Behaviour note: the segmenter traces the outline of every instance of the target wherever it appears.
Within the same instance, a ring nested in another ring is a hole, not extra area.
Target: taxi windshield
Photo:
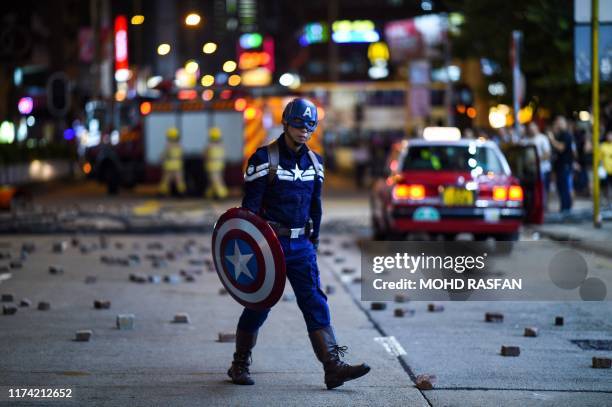
[[[402,171],[413,171],[417,170],[436,171],[454,171],[467,172],[504,174],[504,170],[502,165],[494,150],[490,148],[482,146],[475,145],[464,146],[452,145],[416,146],[409,147],[402,166]]]

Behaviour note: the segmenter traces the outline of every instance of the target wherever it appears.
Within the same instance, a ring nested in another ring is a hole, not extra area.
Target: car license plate
[[[413,220],[419,222],[436,222],[440,221],[440,214],[438,210],[433,207],[423,206],[416,209],[413,214]]]
[[[443,190],[443,201],[444,205],[449,206],[469,206],[473,205],[474,201],[474,196],[473,192],[464,188],[448,187]]]

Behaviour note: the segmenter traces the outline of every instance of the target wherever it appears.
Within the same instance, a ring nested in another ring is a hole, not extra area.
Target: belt
[[[297,238],[303,235],[309,236],[312,232],[313,227],[312,220],[309,220],[307,224],[303,227],[299,228],[289,228],[277,222],[269,221],[267,222],[274,230],[278,237],[289,237],[293,239]]]

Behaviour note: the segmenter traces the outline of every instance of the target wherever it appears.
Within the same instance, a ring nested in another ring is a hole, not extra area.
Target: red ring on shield
[[[212,238],[212,246],[213,262],[220,280],[228,292],[237,302],[250,309],[261,310],[270,308],[277,303],[283,293],[286,279],[285,260],[282,248],[272,228],[263,218],[244,208],[232,208],[227,211],[219,218],[214,227]],[[239,239],[246,243],[255,256],[257,267],[255,281],[251,283],[241,284],[236,281],[233,273],[229,271],[226,262],[225,254],[226,244],[235,239]]]

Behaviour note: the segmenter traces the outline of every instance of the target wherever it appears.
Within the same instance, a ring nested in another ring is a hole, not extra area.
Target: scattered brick
[[[76,331],[75,337],[75,341],[80,342],[88,342],[91,338],[93,334],[93,330],[79,330],[81,331]]]
[[[94,303],[94,308],[97,309],[110,309],[111,305],[111,301],[107,300],[95,300]]]
[[[394,301],[397,303],[404,303],[409,301],[408,297],[402,294],[397,294],[396,296],[395,294]]]
[[[41,311],[47,311],[51,309],[50,303],[42,301],[38,303],[37,309]]]
[[[358,276],[357,276],[355,277],[354,277],[352,281],[353,283],[357,283],[358,284],[362,282],[362,277]]]
[[[355,272],[355,269],[350,267],[346,267],[342,269],[342,274],[351,274]]]
[[[592,368],[608,369],[612,368],[612,359],[608,358],[600,357],[593,357],[592,360]]]
[[[163,281],[170,284],[177,284],[181,282],[181,277],[175,274],[171,274],[173,275],[166,275],[163,277]]]
[[[504,315],[500,313],[487,312],[486,314],[485,312],[485,322],[501,323],[504,319]]]
[[[68,242],[64,241],[60,241],[62,242],[54,242],[52,248],[54,253],[63,253],[68,247]]]
[[[6,260],[11,258],[11,254],[6,252],[0,252],[0,260]]]
[[[428,311],[431,312],[440,312],[444,311],[444,306],[439,304],[430,303],[429,305],[428,303]]]
[[[56,265],[51,265],[53,266],[49,266],[49,273],[55,275],[63,274],[64,272],[64,270],[62,266]]]
[[[123,250],[124,248],[124,244],[121,242],[115,242],[115,244],[114,245],[117,250]]]
[[[13,315],[17,312],[18,308],[14,305],[10,304],[8,305],[3,305],[3,315]]]
[[[148,283],[158,284],[162,282],[162,277],[158,275],[151,275],[147,276]]]
[[[163,250],[163,246],[162,243],[158,242],[150,242],[152,243],[148,243],[146,247],[147,247],[148,250],[159,250],[159,251]]]
[[[188,262],[189,265],[196,266],[203,266],[207,264],[204,260],[200,259],[190,259]]]
[[[26,298],[22,298],[19,305],[21,307],[30,307],[31,305],[31,300],[30,300]]]
[[[10,264],[10,268],[15,269],[21,269],[22,267],[22,263],[19,261],[11,261]]]
[[[134,314],[119,314],[116,318],[116,323],[117,329],[122,330],[130,330],[134,328],[135,318]]]
[[[400,308],[395,308],[394,312],[394,316],[396,317],[413,316],[415,315],[415,311],[414,309]]]
[[[526,327],[524,330],[524,336],[527,337],[537,337],[538,335],[538,328],[534,327]]]
[[[0,272],[4,273],[5,272],[9,272],[10,270],[9,266],[5,265],[0,265]]]
[[[503,356],[518,357],[520,354],[520,348],[517,346],[502,346],[501,349],[501,355]]]
[[[196,279],[193,275],[189,274],[184,277],[184,278],[186,282],[192,283],[196,281]]]
[[[219,333],[218,334],[218,341],[222,343],[235,342],[236,336],[236,334],[232,332],[228,332],[224,333],[225,332],[221,332]]]
[[[322,255],[327,256],[333,256],[334,252],[333,251],[328,249],[329,250],[326,250],[322,251]]]
[[[14,300],[14,295],[12,294],[2,294],[1,297],[1,302],[13,302]]]
[[[29,242],[27,243],[23,243],[21,247],[21,251],[29,254],[34,252],[36,249],[36,247],[34,243]]]
[[[173,322],[176,323],[184,323],[188,324],[190,323],[190,319],[188,314],[184,313],[179,313],[174,316],[174,318]]]
[[[564,324],[564,318],[560,316],[556,316],[555,319],[555,326],[563,326]]]
[[[416,378],[416,387],[421,390],[429,390],[433,389],[433,388],[436,383],[437,379],[435,375],[425,374],[421,374],[423,375],[418,375]]]
[[[74,236],[71,240],[71,243],[73,247],[75,247],[79,246],[79,239],[75,237]]]
[[[387,306],[388,305],[384,302],[373,302],[370,304],[371,310],[373,310],[377,311],[381,310],[385,310]]]
[[[146,283],[148,280],[147,276],[141,273],[131,273],[129,277],[130,281],[138,283]]]
[[[325,288],[325,294],[328,295],[332,295],[334,294],[336,290],[335,286],[331,285],[326,285]]]
[[[345,262],[345,258],[343,257],[336,257],[334,260],[334,262],[338,264],[343,263]]]
[[[95,276],[86,276],[85,280],[85,284],[93,284],[97,282],[97,277]]]
[[[228,293],[228,291],[224,288],[220,288],[218,292],[219,295],[227,295]]]

